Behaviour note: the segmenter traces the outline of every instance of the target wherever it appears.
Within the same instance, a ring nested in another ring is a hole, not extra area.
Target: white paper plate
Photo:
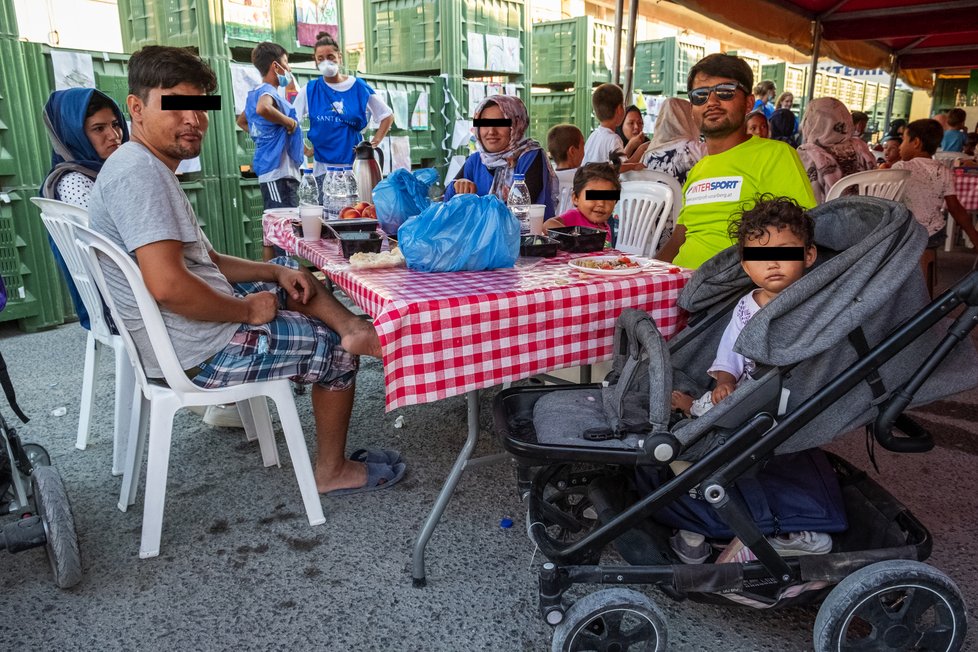
[[[614,276],[636,274],[649,269],[655,266],[655,261],[644,258],[632,256],[626,256],[632,261],[640,265],[637,267],[631,267],[619,269],[601,269],[583,266],[580,263],[584,261],[592,262],[615,261],[623,256],[618,255],[608,255],[604,256],[594,256],[578,258],[568,262],[569,266],[577,271],[592,274]]]

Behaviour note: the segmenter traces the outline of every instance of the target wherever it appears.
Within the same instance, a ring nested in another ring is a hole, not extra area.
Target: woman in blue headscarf
[[[52,92],[45,106],[43,118],[52,146],[52,168],[39,191],[42,197],[58,200],[87,209],[91,191],[98,173],[107,158],[123,143],[129,140],[128,128],[118,105],[101,91],[89,88],[74,88]],[[81,324],[87,330],[90,325],[88,315],[59,252],[51,240],[51,246],[58,264],[62,271]]]

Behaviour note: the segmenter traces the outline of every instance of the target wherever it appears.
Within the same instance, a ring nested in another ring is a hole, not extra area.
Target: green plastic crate
[[[257,179],[240,179],[237,189],[238,195],[238,209],[239,219],[231,224],[238,229],[237,233],[230,235],[228,239],[240,239],[244,250],[244,257],[253,260],[262,260],[262,248],[263,236],[262,227],[263,201]]]
[[[775,82],[779,92],[790,92],[794,97],[794,106],[798,108],[802,105],[807,94],[807,67],[780,62],[780,63],[762,65],[761,70],[762,79],[769,79]]]
[[[660,94],[668,96],[685,96],[689,71],[695,63],[704,57],[706,53],[705,46],[672,37],[636,43],[634,75],[633,87],[642,89],[648,94]]]
[[[10,187],[40,184],[50,168],[50,145],[43,126],[41,111],[48,96],[40,45],[0,37],[0,187]]]
[[[574,19],[533,24],[532,55],[530,63],[532,84],[540,86],[591,88],[594,84],[607,83],[612,79],[610,67],[614,40],[614,26],[599,22],[588,16],[581,16]]]
[[[563,123],[569,123],[578,126],[586,137],[598,124],[593,116],[591,104],[591,90],[587,88],[568,91],[561,91],[546,93],[533,93],[530,97],[530,136],[545,145],[547,133],[553,126]]]
[[[764,69],[759,58],[736,51],[729,51],[725,53],[731,56],[735,56],[745,61],[751,69],[755,85],[766,79],[774,81],[777,86],[779,94],[783,90],[782,86],[777,84],[777,80],[764,75]]]
[[[912,91],[902,89],[898,89],[895,93],[893,106],[891,120],[898,119],[909,119],[912,100]]]
[[[468,35],[482,35],[483,41],[486,35],[518,38],[521,44],[518,68],[499,72],[518,75],[524,74],[529,44],[529,9],[525,0],[364,0],[366,68],[370,74],[438,73],[459,74],[465,71],[488,72],[486,65],[476,68],[468,53]]]
[[[12,37],[16,39],[19,35],[19,28],[15,10],[13,0],[0,0],[0,37]]]
[[[68,302],[60,272],[56,267],[48,242],[47,233],[36,207],[29,202],[29,197],[36,196],[36,187],[26,186],[0,192],[0,273],[3,277],[8,295],[7,307],[0,313],[0,321],[17,321],[20,328],[28,332],[61,324],[74,314],[64,309]]]

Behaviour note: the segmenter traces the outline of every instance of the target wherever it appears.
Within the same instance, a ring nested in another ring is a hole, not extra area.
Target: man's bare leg
[[[357,355],[366,355],[378,358],[382,358],[382,350],[379,338],[373,324],[355,315],[341,303],[318,280],[314,285],[316,293],[305,305],[289,298],[287,302],[288,309],[318,318],[341,337],[341,347],[348,352]]]
[[[364,464],[348,460],[345,455],[346,440],[354,397],[354,387],[341,391],[331,391],[319,385],[313,385],[312,396],[313,411],[316,425],[317,443],[314,472],[318,491],[323,493],[337,489],[357,488],[363,486],[367,480],[367,470]]]

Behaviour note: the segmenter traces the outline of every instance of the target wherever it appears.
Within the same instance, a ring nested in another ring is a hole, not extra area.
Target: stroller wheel
[[[667,633],[664,618],[656,605],[648,596],[631,589],[615,588],[600,591],[586,596],[572,605],[568,610],[561,624],[556,627],[552,640],[551,652],[574,652],[616,650],[632,652],[660,652],[667,649]]]
[[[31,477],[32,490],[37,513],[42,519],[47,540],[46,549],[57,586],[61,588],[69,588],[77,584],[81,577],[81,561],[71,509],[63,483],[56,469],[46,466],[42,466],[35,469]]]
[[[948,576],[931,566],[920,562],[907,560],[888,560],[865,567],[848,576],[831,591],[820,608],[814,626],[815,652],[834,652],[860,649],[885,650],[928,650],[934,652],[955,652],[961,648],[967,630],[966,609],[960,591]]]
[[[527,530],[529,538],[539,544],[537,537],[545,537],[552,545],[561,546],[575,542],[590,533],[598,523],[598,514],[587,493],[590,482],[607,471],[597,468],[566,464],[541,469],[533,483],[542,483],[542,490],[538,490],[539,499],[531,498],[534,508],[527,511]],[[595,564],[600,557],[599,550],[597,555],[590,555],[589,561]]]

